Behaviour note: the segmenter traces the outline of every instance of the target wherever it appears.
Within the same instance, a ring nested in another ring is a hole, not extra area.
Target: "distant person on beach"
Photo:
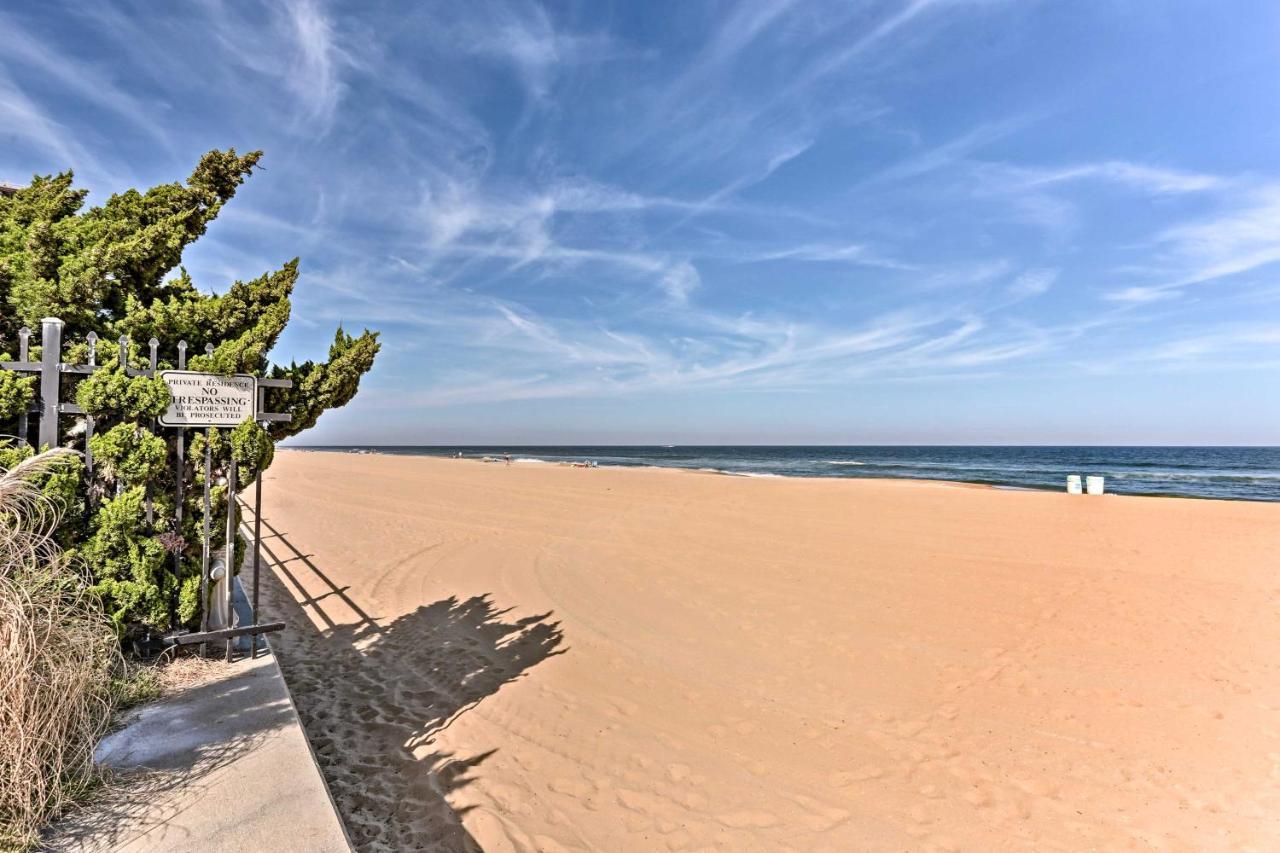
[[[504,455],[505,464],[509,466],[512,462],[511,456],[509,453]]]

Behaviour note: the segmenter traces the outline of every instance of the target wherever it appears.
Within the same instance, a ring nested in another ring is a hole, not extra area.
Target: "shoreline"
[[[597,464],[588,467],[612,470],[658,470],[764,480],[775,479],[813,481],[850,481],[907,482],[968,488],[987,488],[1002,491],[1045,493],[1066,493],[1065,483],[1059,487],[1035,484],[1015,484],[990,480],[970,480],[901,476],[871,476],[867,475],[821,476],[806,474],[742,472],[715,468],[655,464],[641,461],[634,464]],[[395,445],[380,449],[373,446],[354,446],[350,449],[336,446],[282,446],[280,450],[301,452],[438,459],[500,465],[503,460],[472,456],[455,457],[434,453],[395,452]],[[1280,503],[1280,483],[1274,499],[1234,496],[1203,495],[1191,492],[1107,491],[1102,497],[1184,499],[1189,500],[1238,502],[1252,504]],[[513,457],[512,465],[545,465],[555,467],[578,467],[567,461],[554,461],[529,457]],[[863,463],[839,463],[859,466]],[[1072,497],[1099,497],[1087,495],[1078,495]],[[1271,449],[1268,445],[1257,449]]]

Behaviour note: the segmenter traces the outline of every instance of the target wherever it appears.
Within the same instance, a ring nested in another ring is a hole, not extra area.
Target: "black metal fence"
[[[19,329],[19,360],[0,362],[0,369],[37,375],[36,394],[30,408],[18,414],[17,435],[20,441],[33,443],[36,448],[59,446],[60,418],[65,415],[83,417],[86,476],[91,479],[94,462],[90,445],[95,425],[93,416],[71,401],[63,402],[63,375],[90,375],[101,368],[97,363],[99,336],[91,331],[86,337],[87,354],[85,364],[62,362],[64,322],[56,317],[41,320],[40,361],[30,361],[31,329]],[[211,441],[205,443],[200,607],[200,632],[171,634],[168,640],[177,645],[200,644],[203,652],[209,642],[225,641],[227,661],[233,658],[233,639],[249,634],[253,658],[258,654],[258,635],[283,628],[283,623],[259,623],[259,567],[261,548],[261,525],[262,477],[260,471],[255,484],[253,552],[252,625],[209,629],[212,542],[210,481],[212,472]],[[236,464],[233,458],[227,472],[227,513],[224,546],[224,604],[229,615],[233,612],[231,597],[234,547],[236,534]],[[152,431],[169,430],[176,432],[175,479],[175,526],[182,525],[186,427],[168,427],[152,422]],[[265,395],[268,388],[289,389],[293,381],[255,377],[256,391],[253,419],[261,425],[292,420],[290,414],[265,411]],[[128,367],[130,339],[123,335],[115,342],[119,349],[119,362],[128,376],[157,376],[159,342],[155,337],[148,340],[149,356],[147,368]],[[187,341],[177,342],[177,370],[187,370]],[[149,491],[145,506],[147,524],[154,524],[154,508]],[[181,551],[173,554],[175,577],[180,573]],[[30,435],[32,418],[37,422],[34,442]],[[206,354],[214,352],[213,344],[205,345]],[[205,427],[209,440],[215,427]]]

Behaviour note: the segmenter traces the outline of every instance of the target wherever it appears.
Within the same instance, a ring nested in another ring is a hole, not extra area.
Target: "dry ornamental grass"
[[[58,509],[41,495],[35,483],[71,456],[72,451],[55,450],[29,458],[8,471],[0,471],[0,835],[0,849],[20,849],[34,845],[40,828],[96,781],[92,750],[109,723],[115,702],[112,687],[122,664],[118,643],[97,602],[86,593],[85,578],[66,561],[50,537],[58,519]]]

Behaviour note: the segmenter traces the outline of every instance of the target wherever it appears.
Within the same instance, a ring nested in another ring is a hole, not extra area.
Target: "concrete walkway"
[[[275,659],[270,654],[228,665],[223,676],[130,712],[124,728],[106,737],[98,747],[98,760],[127,777],[118,780],[117,790],[57,826],[48,850],[210,853],[214,851],[347,851],[351,848],[313,756]]]

